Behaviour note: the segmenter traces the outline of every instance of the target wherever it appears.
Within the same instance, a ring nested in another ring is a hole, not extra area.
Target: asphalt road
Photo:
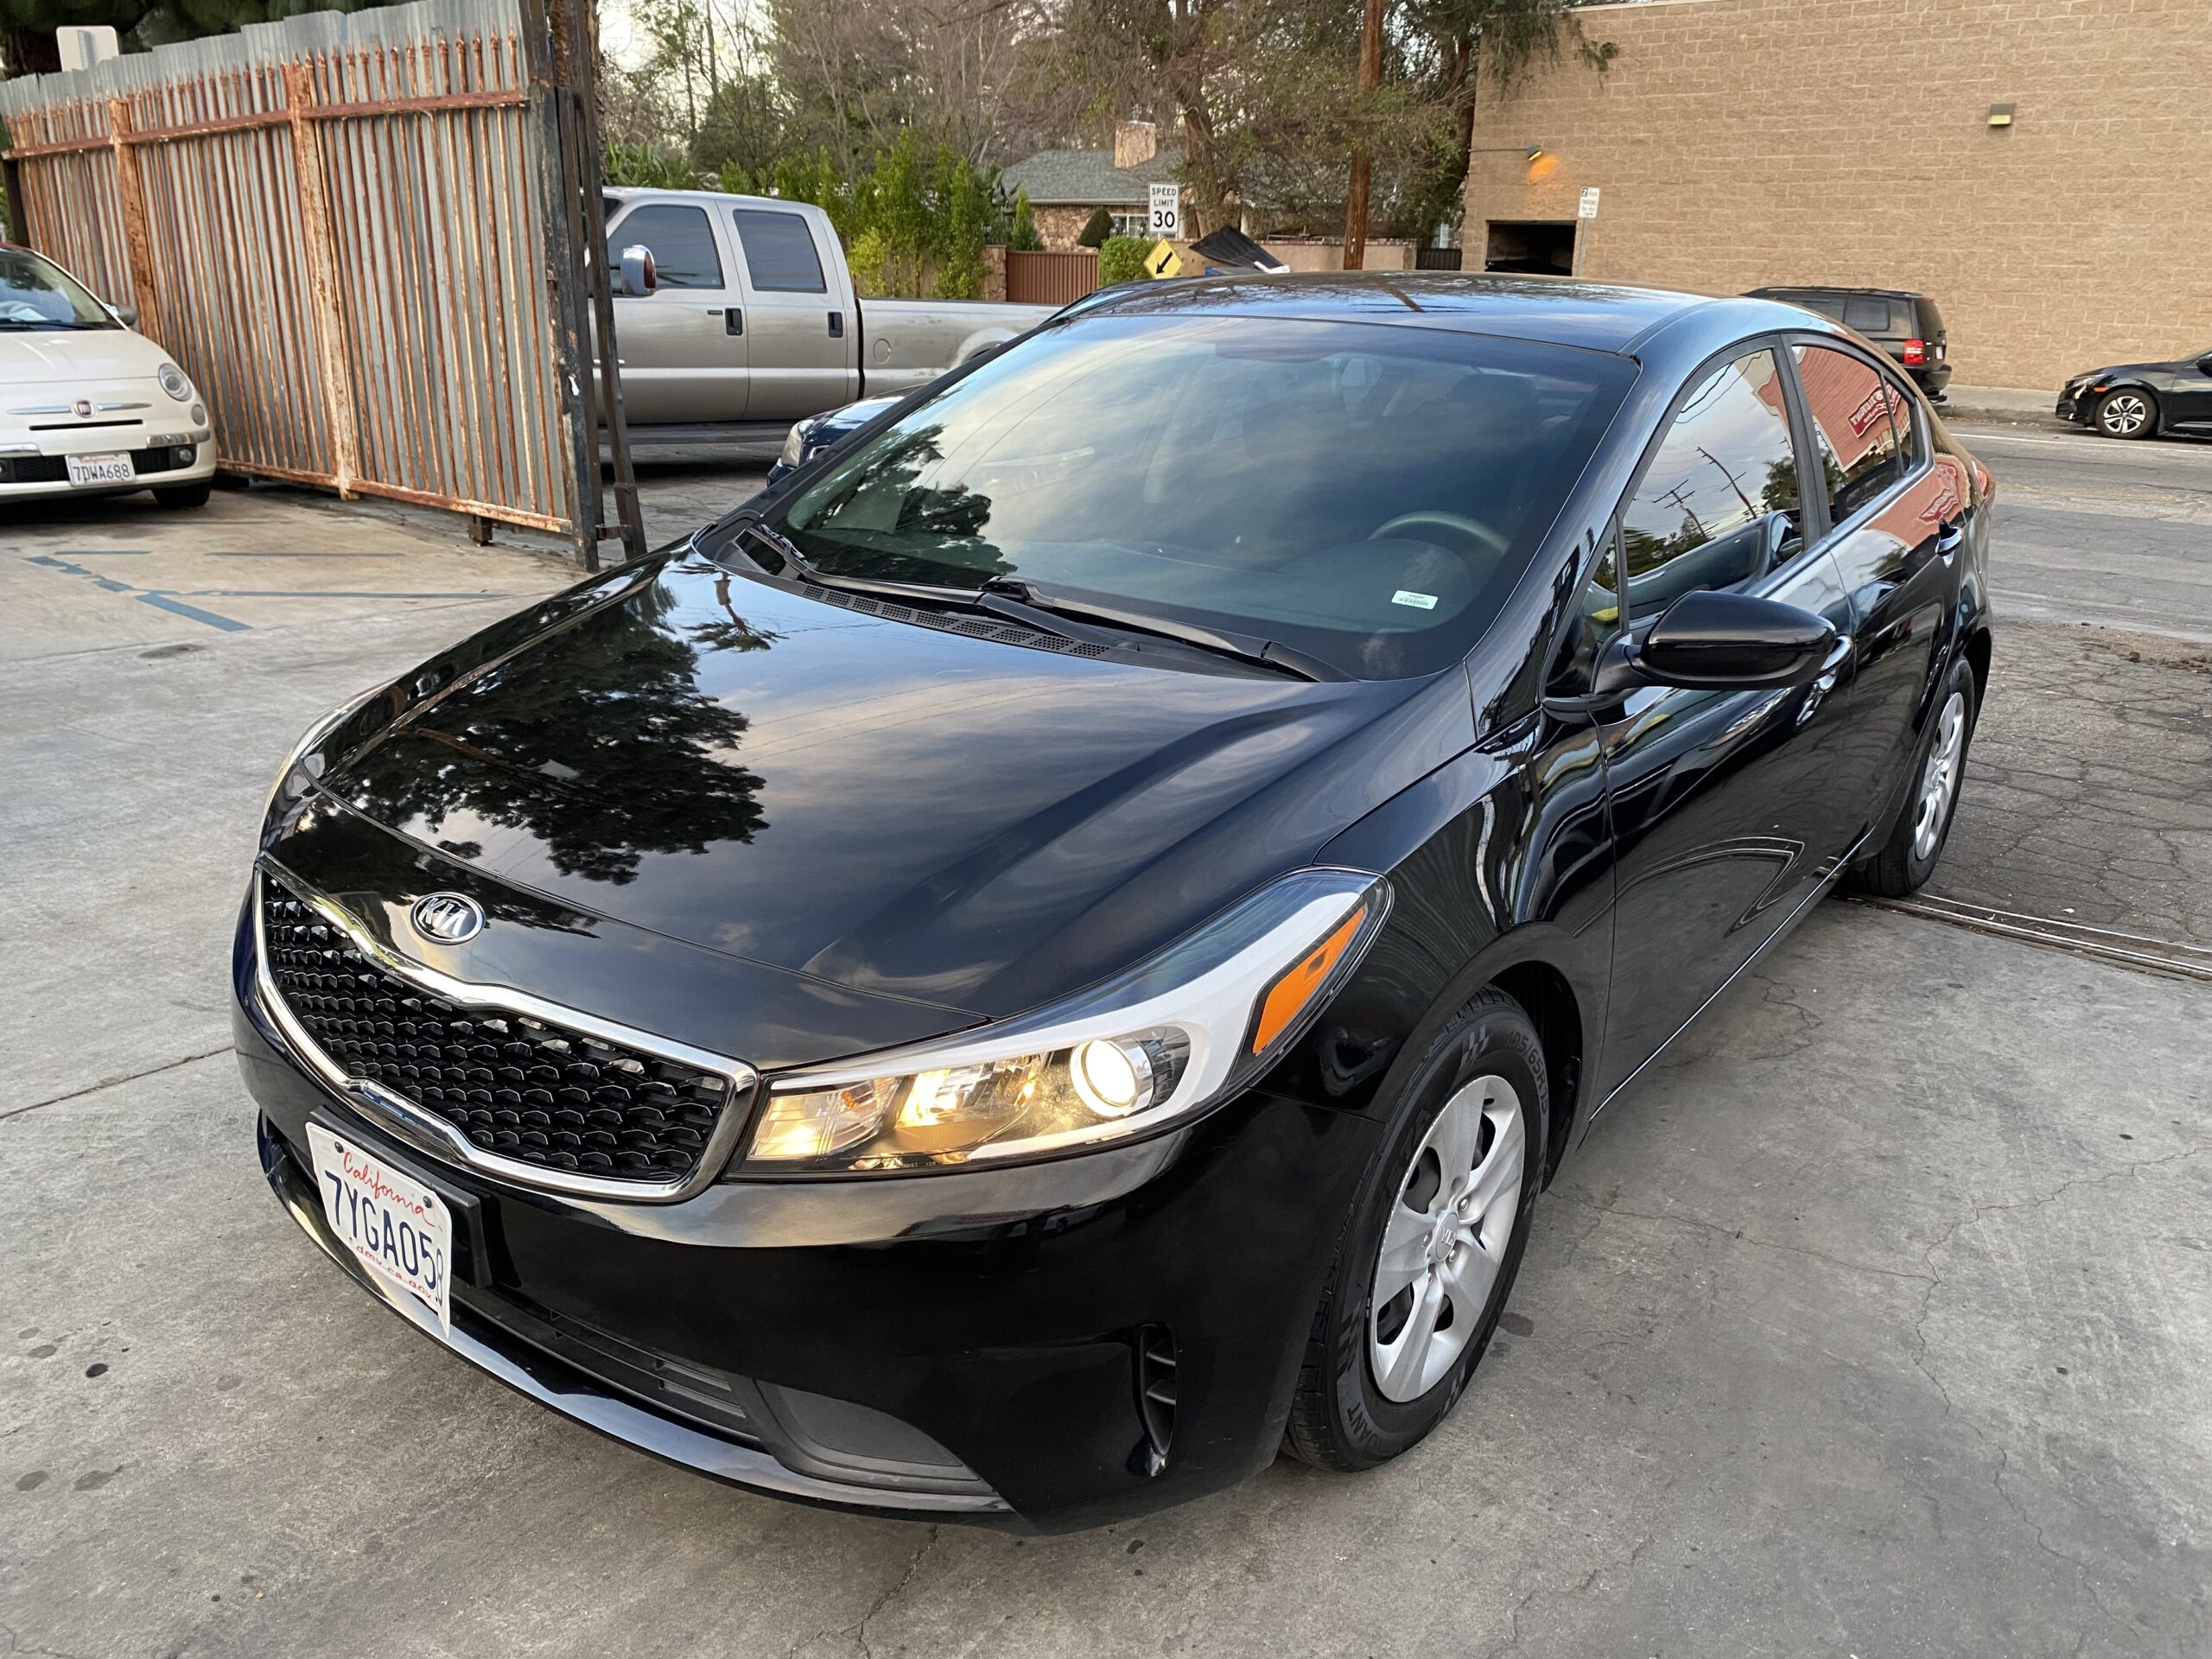
[[[0,1651],[70,1656],[937,1655],[2203,1655],[2212,1640],[2212,989],[1877,908],[1827,905],[1600,1121],[1545,1198],[1504,1332],[1462,1409],[1416,1454],[1354,1480],[1278,1465],[1236,1491],[1116,1530],[1049,1541],[834,1516],[734,1493],[654,1464],[527,1404],[417,1337],[338,1275],[269,1199],[227,1044],[226,946],[257,810],[285,744],[321,709],[568,578],[542,555],[462,544],[448,522],[255,491],[180,521],[143,505],[16,517],[0,539],[0,941],[11,976],[0,1020]],[[1999,668],[1942,880],[1950,890],[2202,936],[2209,677],[2189,633],[2212,613],[2212,549],[2171,486],[2207,459],[2082,441],[2047,450],[2023,433],[1979,440],[2003,487]],[[650,487],[655,524],[671,534],[749,494],[763,469],[661,464]],[[2112,631],[2130,583],[2158,585],[2160,633]]]

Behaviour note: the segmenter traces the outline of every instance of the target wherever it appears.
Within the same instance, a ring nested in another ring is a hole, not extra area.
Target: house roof
[[[1150,160],[1128,169],[1115,168],[1110,149],[1056,149],[1042,150],[1005,168],[1001,179],[1007,191],[1025,190],[1033,205],[1144,207],[1149,183],[1172,181],[1183,158],[1180,147],[1163,147]]]

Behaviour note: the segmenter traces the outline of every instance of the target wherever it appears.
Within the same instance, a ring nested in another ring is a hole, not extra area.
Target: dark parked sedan
[[[2212,436],[2212,349],[2170,362],[2113,365],[2069,378],[2060,392],[2056,411],[2060,417],[2118,438],[2143,438],[2163,433]]]
[[[1984,571],[1991,486],[1893,366],[1840,331],[1777,303],[1401,273],[1382,279],[1240,277],[1141,288],[1055,321],[679,548],[592,579],[458,645],[317,724],[283,766],[236,936],[237,1041],[271,1187],[308,1235],[406,1320],[514,1388],[625,1442],[743,1487],[882,1512],[1080,1527],[1236,1483],[1278,1454],[1360,1471],[1421,1440],[1465,1389],[1509,1295],[1541,1188],[1635,1075],[1841,877],[1901,894],[1940,857],[1990,660]]]

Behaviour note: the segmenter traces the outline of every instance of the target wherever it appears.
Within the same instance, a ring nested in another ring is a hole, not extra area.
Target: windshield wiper
[[[831,574],[819,569],[787,538],[761,521],[746,526],[803,581],[823,588],[988,613],[1079,642],[1111,645],[1130,632],[1164,639],[1309,681],[1341,681],[1350,677],[1332,665],[1298,649],[1250,636],[1161,618],[1088,600],[1013,576],[994,575],[976,588],[902,582]],[[1104,628],[1081,626],[1084,620],[1104,624]]]
[[[827,573],[812,563],[792,543],[763,522],[756,521],[747,525],[745,531],[762,541],[789,567],[789,572],[811,585],[838,590],[968,607],[974,605],[974,589],[887,581]]]
[[[1152,615],[1065,593],[1017,577],[995,576],[985,582],[971,601],[976,607],[1036,624],[1036,613],[1099,621],[1114,630],[1164,638],[1311,681],[1340,681],[1349,677],[1332,665],[1304,652],[1261,638]]]

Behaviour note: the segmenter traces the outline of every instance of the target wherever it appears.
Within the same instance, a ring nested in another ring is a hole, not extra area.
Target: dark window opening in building
[[[1554,221],[1488,221],[1484,270],[1491,272],[1572,275],[1576,220]]]

